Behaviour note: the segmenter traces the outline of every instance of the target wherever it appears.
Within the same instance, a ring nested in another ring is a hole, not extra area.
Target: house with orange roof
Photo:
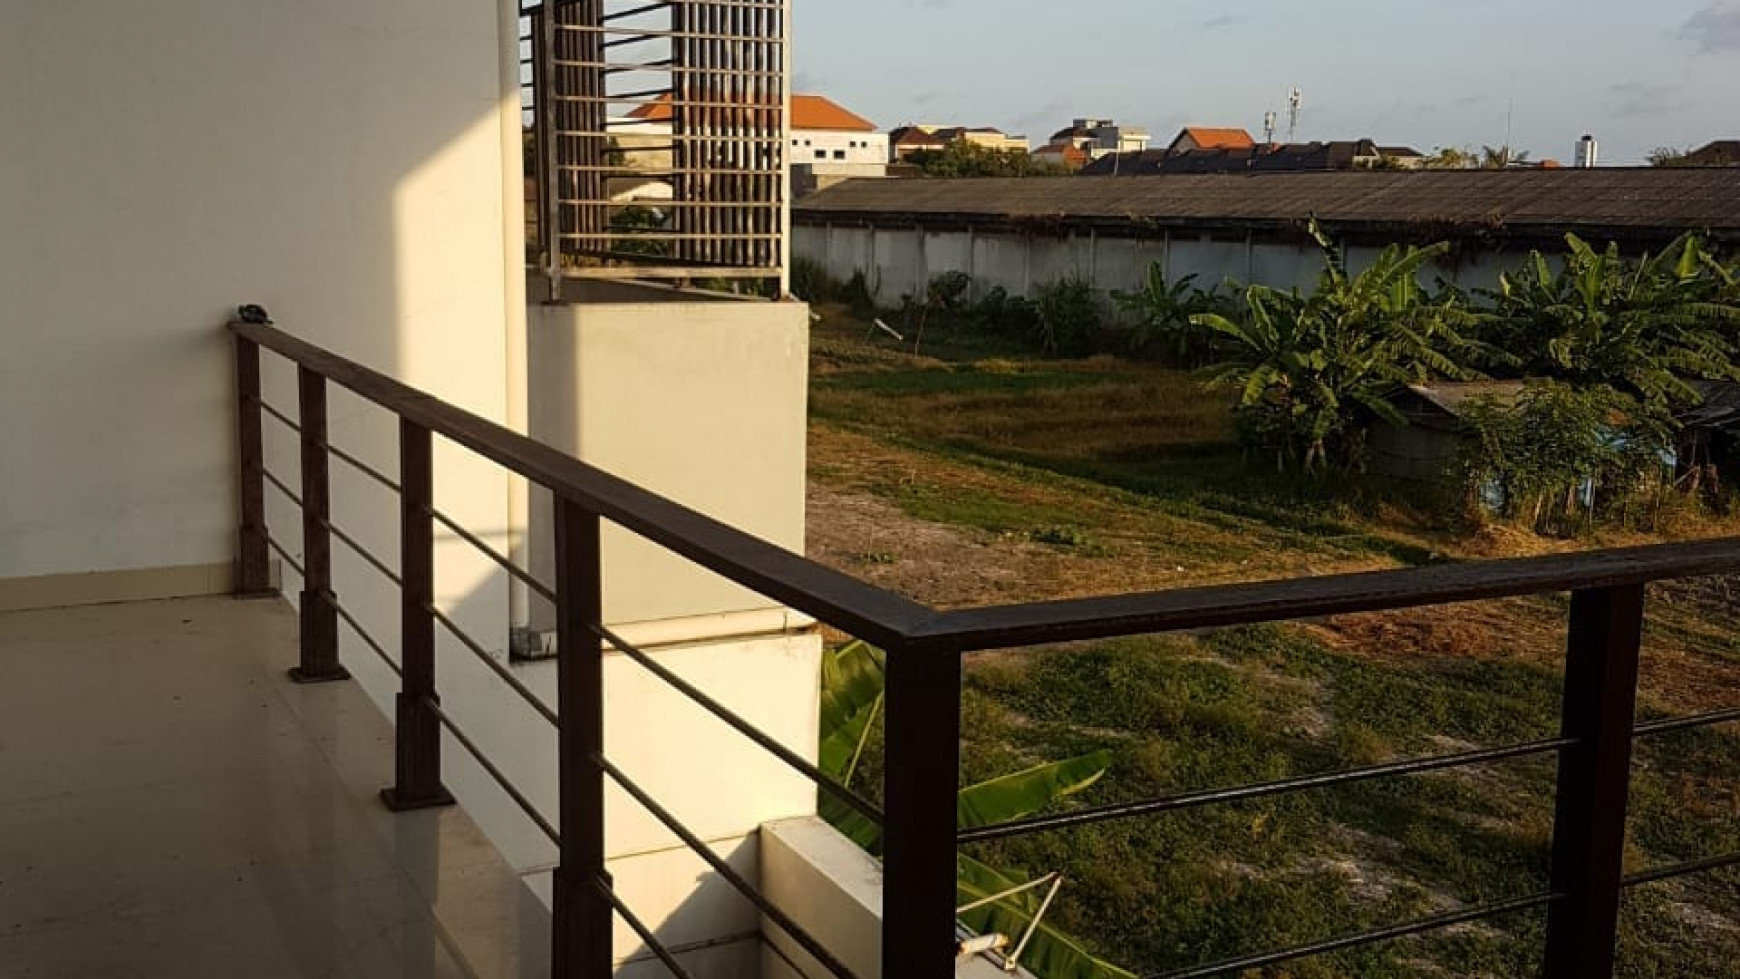
[[[1175,153],[1196,150],[1250,150],[1258,145],[1249,132],[1241,128],[1185,127],[1168,147],[1169,151]]]
[[[791,101],[791,162],[795,165],[811,164],[885,165],[889,158],[888,135],[879,131],[877,125],[822,95],[794,94]],[[668,131],[675,112],[670,97],[666,96],[659,100],[641,105],[627,115],[637,125],[631,128],[636,131]]]

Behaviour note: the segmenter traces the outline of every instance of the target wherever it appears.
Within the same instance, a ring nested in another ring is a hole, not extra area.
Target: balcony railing
[[[1161,979],[1221,976],[1532,909],[1547,910],[1544,974],[1549,979],[1602,979],[1613,974],[1621,896],[1629,888],[1740,864],[1739,853],[1626,875],[1624,845],[1633,740],[1740,720],[1739,709],[1637,724],[1637,682],[1646,585],[1660,581],[1740,572],[1740,540],[1734,539],[959,611],[936,611],[774,546],[267,325],[236,322],[241,477],[240,589],[267,591],[273,548],[303,576],[300,680],[342,680],[336,629],[343,620],[403,679],[397,702],[397,767],[385,801],[397,809],[449,804],[441,779],[439,730],[444,726],[559,847],[554,909],[555,975],[564,979],[603,979],[612,969],[612,915],[620,915],[677,977],[687,976],[681,964],[613,890],[606,870],[603,816],[606,782],[615,782],[836,977],[854,974],[612,761],[603,738],[603,659],[607,643],[884,828],[883,975],[905,979],[952,976],[956,951],[956,849],[963,844],[1531,756],[1557,756],[1558,776],[1549,886],[1543,891],[1293,948],[1263,951],[1166,973]],[[961,832],[956,823],[963,654],[980,651],[1557,593],[1571,592],[1560,735],[1533,742],[1067,812]],[[606,520],[741,585],[887,650],[886,771],[881,807],[842,785],[608,629],[601,614],[600,531]],[[547,705],[434,605],[433,529],[439,522],[557,606],[559,703]],[[560,807],[554,819],[540,812],[440,707],[434,656],[436,629],[451,631],[560,732]],[[556,581],[540,582],[433,507],[432,440],[453,442],[550,491],[555,501]],[[402,567],[394,571],[331,521],[328,467],[333,457],[399,493]],[[332,590],[331,541],[357,550],[402,591],[401,647],[396,655],[366,635]],[[398,417],[401,468],[395,480],[327,441],[326,393],[335,383]],[[301,486],[293,488],[264,466],[261,424],[266,416],[297,430],[301,446]],[[295,417],[261,399],[261,349],[289,359],[299,370],[299,413]],[[302,562],[266,527],[264,498],[270,485],[302,507]]]

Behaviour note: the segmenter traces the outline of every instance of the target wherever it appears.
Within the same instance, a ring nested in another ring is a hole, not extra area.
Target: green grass
[[[1107,591],[1135,587],[1118,573],[1140,556],[1252,570],[1431,563],[1458,549],[1457,528],[1431,521],[1418,491],[1357,478],[1293,479],[1243,457],[1231,442],[1224,400],[1203,392],[1195,377],[1138,363],[1042,361],[993,337],[931,334],[922,359],[843,327],[823,330],[812,405],[825,450],[838,432],[869,440],[883,453],[874,463],[825,459],[826,478],[883,496],[911,518],[1032,544],[1103,566]],[[1106,747],[1116,753],[1113,770],[1072,805],[1103,805],[1545,738],[1558,734],[1565,599],[1547,597],[1455,609],[1433,617],[1402,611],[1373,622],[1248,627],[1187,636],[1136,638],[971,657],[964,676],[962,778],[969,782]],[[1145,974],[1314,941],[1546,889],[1556,767],[1549,756],[1198,808],[979,845],[970,853],[1018,877],[1062,871],[1067,881],[1052,918],[1108,959]],[[1729,728],[1640,740],[1636,751],[1628,859],[1633,870],[1740,850],[1740,730]],[[1732,869],[1632,892],[1624,910],[1621,975],[1633,979],[1740,977],[1740,872]],[[1540,961],[1544,914],[1532,912],[1249,973],[1243,979],[1531,977]],[[1725,593],[1683,589],[1653,597],[1645,641],[1666,667],[1711,670],[1707,686],[1646,672],[1641,713],[1651,717],[1740,702],[1734,671],[1740,620]],[[864,785],[881,782],[880,732],[866,755]]]

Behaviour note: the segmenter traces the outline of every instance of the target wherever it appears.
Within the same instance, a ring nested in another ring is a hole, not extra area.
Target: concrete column
[[[573,304],[536,306],[530,310],[530,435],[653,491],[792,550],[804,550],[808,309],[803,303],[754,301],[651,286],[573,283]],[[808,620],[607,523],[603,534],[604,618],[623,638],[808,759],[817,748],[820,638]],[[606,754],[751,880],[758,875],[759,828],[766,822],[813,814],[816,791],[807,780],[679,694],[626,655],[610,654],[606,663]],[[623,898],[674,948],[692,949],[684,961],[698,977],[754,975],[759,957],[758,917],[728,886],[624,793],[607,800],[606,819],[610,871]],[[548,495],[534,492],[529,538],[535,573],[546,580],[551,568]],[[626,925],[614,941],[620,976],[663,974]]]

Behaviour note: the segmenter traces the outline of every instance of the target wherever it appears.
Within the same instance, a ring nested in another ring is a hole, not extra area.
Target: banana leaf
[[[1136,979],[1135,974],[1095,957],[1068,935],[1052,927],[1042,918],[1017,964],[1043,979]],[[1047,888],[1040,887],[962,914],[963,921],[978,934],[999,933],[1009,937],[1011,943],[1006,952],[1012,953],[1033,920],[1044,900]],[[963,906],[1012,889],[1022,883],[964,855],[957,857],[957,884],[959,903]]]
[[[1086,789],[1101,778],[1112,762],[1112,752],[1101,750],[1074,758],[1039,766],[960,789],[957,799],[957,821],[960,828],[970,829],[1021,818],[1040,812],[1057,801]]]

